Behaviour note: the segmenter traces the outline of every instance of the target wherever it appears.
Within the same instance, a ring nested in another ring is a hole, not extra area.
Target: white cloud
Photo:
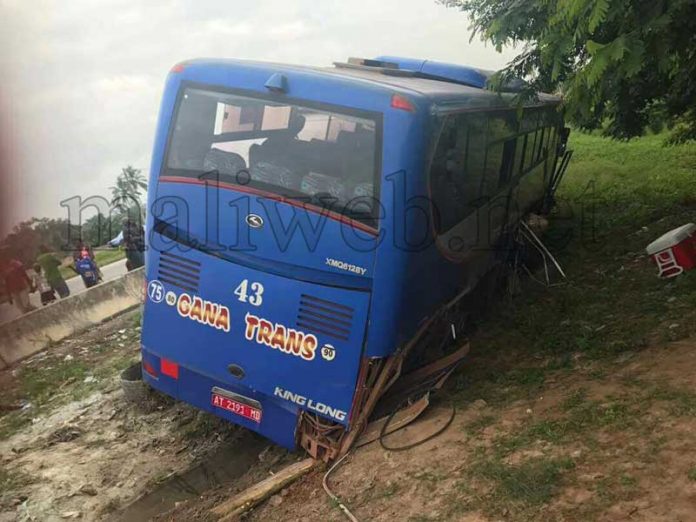
[[[298,20],[287,23],[283,23],[276,25],[269,25],[264,32],[270,38],[278,40],[301,40],[306,37],[312,32],[310,27],[302,20]]]
[[[130,92],[141,92],[153,89],[153,85],[150,77],[142,74],[122,74],[99,78],[92,83],[92,88],[99,93],[110,96],[122,94],[126,94]]]
[[[248,36],[253,34],[254,30],[253,25],[247,22],[233,22],[221,19],[215,19],[204,22],[201,32],[200,30],[201,35],[214,36],[212,35],[231,36]]]

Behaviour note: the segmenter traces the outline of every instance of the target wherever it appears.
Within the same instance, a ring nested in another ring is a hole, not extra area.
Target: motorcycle
[[[75,270],[81,277],[86,288],[89,288],[95,285],[99,282],[99,271],[93,259],[89,255],[84,253],[81,257],[75,261]]]

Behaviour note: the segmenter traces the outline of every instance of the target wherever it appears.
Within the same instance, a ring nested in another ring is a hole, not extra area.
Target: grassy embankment
[[[684,388],[665,380],[649,381],[627,378],[624,386],[603,397],[587,392],[589,388],[614,385],[627,362],[642,351],[696,334],[696,273],[690,272],[670,281],[660,280],[644,253],[647,245],[666,231],[689,222],[696,222],[696,143],[665,148],[663,136],[649,136],[624,143],[574,132],[569,146],[576,151],[570,168],[558,195],[560,201],[546,239],[570,278],[566,284],[549,289],[527,281],[523,293],[481,324],[471,344],[479,346],[470,366],[460,375],[452,395],[462,405],[482,397],[492,408],[468,428],[471,435],[479,433],[490,425],[497,434],[491,447],[478,447],[470,480],[460,484],[459,504],[495,517],[509,515],[514,519],[539,519],[565,487],[578,487],[579,469],[601,469],[583,506],[567,510],[557,507],[550,512],[572,519],[592,519],[612,504],[638,498],[643,494],[636,478],[621,470],[616,458],[632,438],[643,443],[643,449],[630,457],[640,466],[656,457],[666,437],[651,410],[659,401],[666,402],[674,423],[696,415],[696,389]],[[519,401],[536,400],[564,377],[581,380],[557,407],[510,430],[495,426],[500,420],[496,413]],[[520,460],[512,457],[540,448],[546,448],[539,456]],[[482,492],[473,484],[486,484]]]

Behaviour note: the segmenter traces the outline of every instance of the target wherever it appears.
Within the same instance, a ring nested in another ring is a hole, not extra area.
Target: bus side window
[[[458,222],[458,217],[461,207],[461,200],[456,186],[453,181],[454,175],[453,168],[455,163],[453,159],[457,140],[457,130],[454,117],[448,115],[442,125],[429,173],[429,179],[433,210],[437,231],[439,233],[445,232]]]
[[[526,136],[526,144],[523,172],[527,171],[537,163],[536,158],[534,153],[536,149],[536,132],[538,127],[539,117],[539,111],[535,110],[530,110],[524,115],[522,123],[522,132],[524,132]]]
[[[505,141],[503,152],[503,160],[500,173],[499,188],[509,183],[510,179],[511,179],[514,166],[514,161],[516,154],[517,141],[514,137]]]
[[[493,198],[501,187],[508,182],[515,150],[515,140],[510,138],[515,134],[514,116],[510,113],[506,112],[491,115],[488,122],[487,143],[488,150],[486,160],[485,175],[481,189],[482,197]]]
[[[548,136],[548,131],[546,125],[546,121],[544,117],[539,125],[541,125],[537,133],[537,144],[535,156],[537,162],[542,160],[544,156],[544,147],[545,143],[544,141]]]
[[[554,140],[552,152],[556,157],[560,153],[561,139],[561,133],[563,129],[563,125],[562,120],[558,112],[554,111],[553,114],[553,120]]]
[[[485,171],[485,175],[482,181],[481,192],[482,198],[490,199],[495,196],[498,190],[503,161],[505,146],[505,141],[498,140],[491,143],[490,127],[495,123],[492,119],[489,123],[489,137],[487,151]]]
[[[516,128],[515,149],[515,153],[513,165],[512,164],[511,179],[521,174],[523,166],[524,160],[524,156],[526,141],[526,136],[521,133],[521,123],[519,123]]]
[[[484,172],[486,153],[486,130],[487,120],[484,114],[460,114],[448,116],[442,130],[431,167],[430,180],[434,208],[437,213],[438,233],[446,232],[473,212],[481,205],[480,189]]]
[[[462,174],[460,183],[464,197],[464,211],[461,219],[476,211],[481,205],[483,201],[481,190],[486,173],[486,158],[487,150],[486,145],[488,120],[484,112],[466,115],[460,115],[459,129],[467,128],[468,132],[467,146],[465,151],[460,149],[460,153],[465,154],[465,168]]]
[[[547,131],[549,136],[548,140],[546,142],[546,147],[549,152],[549,157],[553,159],[556,155],[556,129],[551,123],[551,126],[547,127]]]
[[[552,128],[554,124],[554,112],[547,109],[542,112],[540,122],[542,135],[542,139],[538,149],[538,153],[539,161],[543,160],[550,155],[550,147],[552,139]]]

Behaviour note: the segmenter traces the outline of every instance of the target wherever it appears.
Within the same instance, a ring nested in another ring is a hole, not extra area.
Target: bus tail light
[[[179,365],[172,361],[168,360],[164,358],[160,358],[160,370],[162,374],[175,379],[179,379]]]
[[[175,64],[170,70],[170,73],[180,73],[184,71],[185,65],[184,63],[177,63],[179,64]]]
[[[409,112],[415,112],[415,107],[409,99],[399,94],[393,94],[391,101],[391,107],[396,109],[405,110]]]
[[[157,372],[151,363],[147,361],[143,361],[143,370],[152,377],[157,378],[158,378],[158,374]]]

